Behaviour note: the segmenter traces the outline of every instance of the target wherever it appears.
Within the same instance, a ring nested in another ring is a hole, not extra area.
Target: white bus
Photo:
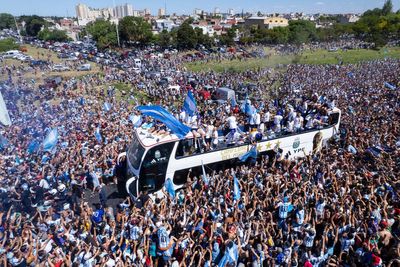
[[[232,146],[226,145],[222,137],[219,145],[216,149],[205,152],[193,152],[194,140],[191,132],[182,140],[172,134],[161,136],[150,136],[147,131],[140,128],[135,130],[131,143],[126,152],[119,155],[117,173],[119,191],[123,190],[135,197],[141,192],[149,194],[160,193],[167,178],[172,180],[175,190],[182,188],[186,184],[189,171],[196,175],[200,175],[202,164],[208,169],[219,170],[239,164],[238,157],[242,155],[251,149],[251,144],[245,143]],[[323,143],[338,133],[341,114],[340,110],[335,108],[328,113],[329,123],[322,128],[305,130],[297,133],[285,134],[272,138],[265,137],[257,143],[258,155],[276,156],[274,151],[279,148],[280,153],[290,159],[304,156],[320,149]]]

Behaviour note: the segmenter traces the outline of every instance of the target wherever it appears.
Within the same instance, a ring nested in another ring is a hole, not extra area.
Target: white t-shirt
[[[270,121],[270,118],[271,116],[269,111],[265,113],[263,117],[264,124],[265,123]]]
[[[297,117],[294,119],[294,128],[297,129],[301,128],[303,123],[303,117],[301,116]]]
[[[274,118],[274,123],[275,125],[279,125],[281,121],[283,118],[281,115],[275,115]]]
[[[227,121],[229,125],[229,129],[236,129],[237,127],[236,117],[235,116],[231,116],[229,117],[228,117]]]
[[[213,134],[214,126],[212,125],[207,125],[206,130],[206,138],[211,138],[212,134]]]
[[[258,113],[256,113],[255,116],[255,123],[256,125],[260,125],[261,121],[261,115]]]

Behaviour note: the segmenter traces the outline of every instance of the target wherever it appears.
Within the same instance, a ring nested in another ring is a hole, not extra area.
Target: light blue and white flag
[[[131,115],[130,114],[129,119],[133,124],[134,128],[136,128],[140,127],[143,121],[142,120],[142,116],[138,115]]]
[[[9,116],[7,108],[2,95],[0,91],[0,121],[3,125],[8,126],[12,125],[11,124],[11,120]]]
[[[233,199],[236,201],[240,200],[241,193],[240,186],[239,182],[235,174],[236,173],[233,173],[233,177],[234,181],[233,180],[234,190]]]
[[[395,86],[387,82],[385,82],[384,85],[386,88],[393,90],[397,89],[396,88]]]
[[[36,140],[32,140],[29,144],[27,150],[27,151],[29,154],[33,154],[33,153],[37,152],[40,146],[40,143]]]
[[[197,109],[196,102],[196,101],[192,92],[192,91],[189,90],[186,98],[184,102],[183,109],[191,116],[193,116]]]
[[[202,160],[202,175],[203,181],[206,186],[208,186],[209,182],[209,179],[205,171],[204,165]]]
[[[111,110],[111,104],[107,102],[105,102],[104,105],[104,110],[107,112]]]
[[[176,194],[176,192],[175,192],[173,184],[170,178],[167,178],[165,182],[165,186],[167,193],[172,197],[170,198],[175,198]]]
[[[95,135],[97,141],[100,143],[102,142],[102,137],[100,131],[100,127],[98,126],[95,131],[94,135]]]
[[[0,134],[0,150],[5,148],[7,147],[9,143],[7,139],[3,136]]]
[[[190,131],[190,127],[187,126],[178,121],[175,117],[163,108],[159,106],[140,106],[136,108],[143,114],[143,115],[152,117],[157,120],[160,121],[166,125],[171,131],[173,133],[179,138],[181,139],[185,137]]]
[[[233,241],[229,241],[227,247],[226,245],[225,251],[223,256],[218,264],[218,267],[224,267],[228,264],[231,266],[236,266],[238,262],[239,255],[238,251],[238,247]]]
[[[256,159],[257,157],[257,150],[256,146],[253,146],[249,151],[242,155],[238,157],[240,161],[245,162],[248,158],[252,158]]]
[[[44,140],[42,144],[43,146],[43,150],[46,151],[52,151],[55,147],[57,143],[58,139],[58,132],[57,128],[53,128],[48,134]]]

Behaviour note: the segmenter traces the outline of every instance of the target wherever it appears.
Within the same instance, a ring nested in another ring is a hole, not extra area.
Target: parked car
[[[70,69],[69,67],[64,65],[58,64],[54,65],[53,64],[52,71],[59,71],[57,72],[65,71],[69,71]]]
[[[91,65],[89,64],[83,64],[79,66],[78,65],[77,71],[90,71],[91,69]]]
[[[30,62],[30,66],[34,67],[35,66],[39,66],[48,65],[48,62],[43,60],[33,60]]]

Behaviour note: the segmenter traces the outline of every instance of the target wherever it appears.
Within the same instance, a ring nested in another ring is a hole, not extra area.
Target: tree
[[[382,15],[384,15],[385,16],[390,14],[393,13],[393,4],[391,0],[386,0],[383,6],[382,11]]]
[[[166,48],[170,46],[172,43],[172,37],[170,33],[166,30],[164,30],[158,34],[158,43],[162,48]]]
[[[31,15],[33,16],[21,16],[19,19],[20,22],[24,21],[25,23],[25,31],[26,35],[36,37],[39,32],[41,31],[42,27],[51,25],[43,19],[43,18],[36,15]]]
[[[11,38],[5,38],[7,39],[0,40],[0,52],[3,52],[11,50],[18,49],[19,47],[19,45],[15,43],[15,40]]]
[[[95,21],[90,23],[86,26],[86,30],[93,38],[96,41],[99,48],[102,49],[112,46],[116,46],[117,44],[117,37],[115,25],[110,22],[111,21],[101,20],[97,20]]]
[[[132,42],[140,45],[141,46],[148,44],[152,39],[153,36],[150,24],[146,22],[143,18],[139,17],[127,16],[122,19],[119,23],[119,29],[121,40],[128,42]]]
[[[300,20],[296,21],[290,21],[289,24],[289,41],[292,43],[299,45],[303,43],[307,43],[315,39],[316,39],[316,28],[314,23],[310,21]]]
[[[268,30],[267,33],[268,39],[270,43],[275,44],[284,44],[288,43],[289,39],[289,28],[287,27],[275,27],[275,28]]]
[[[62,42],[66,41],[70,39],[67,35],[65,31],[59,30],[54,30],[50,31],[50,30],[46,28],[41,31],[37,34],[38,39],[46,41],[55,41]]]
[[[197,38],[195,30],[194,30],[188,22],[189,21],[184,21],[180,26],[178,29],[177,34],[177,40],[176,38],[178,48],[181,49],[191,49],[197,46]]]
[[[15,23],[14,18],[11,14],[5,13],[0,13],[0,30],[5,29],[15,29]]]

